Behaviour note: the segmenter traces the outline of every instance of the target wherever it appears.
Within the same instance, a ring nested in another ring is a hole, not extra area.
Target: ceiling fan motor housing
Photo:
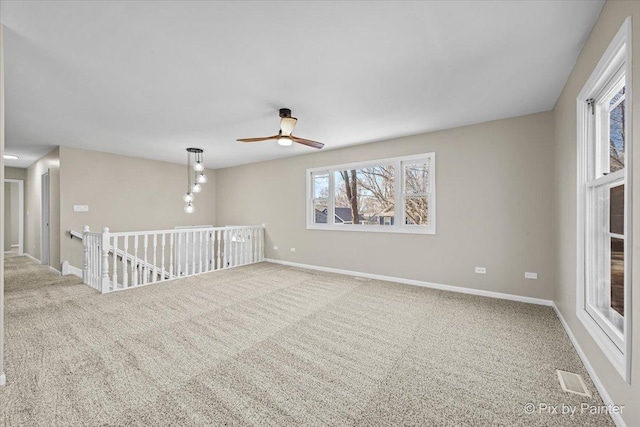
[[[291,113],[291,109],[285,108],[281,108],[279,111],[279,117],[283,118],[287,118],[291,117],[292,111]]]

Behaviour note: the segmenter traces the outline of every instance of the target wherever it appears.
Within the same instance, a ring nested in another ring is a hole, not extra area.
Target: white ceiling
[[[273,135],[279,128],[278,107],[289,107],[299,120],[295,135],[324,142],[329,149],[548,110],[552,108],[603,5],[603,1],[321,2],[51,2],[1,1],[0,20],[5,26],[6,152],[21,155],[20,161],[7,161],[7,165],[26,166],[57,144],[174,162],[184,162],[186,146],[205,148],[205,164],[217,168],[315,151],[306,147],[280,147],[273,141],[256,144],[237,144],[235,138]]]

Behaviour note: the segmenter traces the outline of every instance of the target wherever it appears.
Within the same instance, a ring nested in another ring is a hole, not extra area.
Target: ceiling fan
[[[323,148],[324,144],[316,141],[302,138],[292,135],[292,132],[297,122],[296,118],[291,116],[291,110],[287,108],[282,108],[278,111],[281,118],[280,125],[280,130],[278,134],[274,136],[253,138],[237,139],[240,142],[259,142],[269,140],[277,140],[279,145],[286,146],[290,146],[294,142],[311,147],[319,149]]]

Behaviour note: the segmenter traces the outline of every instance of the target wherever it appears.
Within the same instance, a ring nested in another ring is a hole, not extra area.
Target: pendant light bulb
[[[206,176],[202,171],[197,177],[197,182],[203,184],[207,182],[207,178]]]
[[[195,193],[200,193],[202,189],[202,185],[201,187],[200,183],[196,183],[193,185],[192,192]]]
[[[197,161],[194,164],[193,169],[198,172],[200,172],[204,170],[204,167],[202,163],[203,162]]]
[[[187,213],[193,213],[195,210],[195,206],[190,202],[189,202],[185,205],[184,210]]]
[[[187,203],[193,202],[194,198],[194,197],[193,193],[189,192],[188,192],[183,196],[183,200]]]

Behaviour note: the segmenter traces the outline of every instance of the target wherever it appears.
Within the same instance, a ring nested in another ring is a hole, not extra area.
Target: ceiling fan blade
[[[275,139],[279,139],[279,135],[273,135],[275,136],[263,137],[251,138],[237,139],[237,141],[242,142],[257,142]]]
[[[295,127],[297,122],[297,119],[293,117],[282,117],[281,120],[280,126],[281,130],[281,134],[285,136],[289,136]]]
[[[290,137],[294,142],[302,144],[311,147],[315,148],[320,149],[324,147],[324,144],[319,142],[302,138],[291,135],[290,136]]]

